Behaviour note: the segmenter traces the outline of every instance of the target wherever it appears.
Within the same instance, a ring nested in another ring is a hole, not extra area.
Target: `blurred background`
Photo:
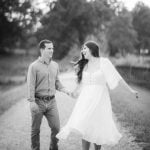
[[[25,89],[24,85],[28,66],[33,61],[39,56],[38,44],[41,39],[48,39],[54,42],[54,59],[59,63],[61,72],[68,72],[74,70],[71,61],[75,61],[79,59],[80,54],[80,50],[84,42],[88,40],[94,40],[100,45],[100,55],[109,57],[118,70],[128,83],[133,84],[141,88],[148,93],[150,89],[150,1],[148,0],[143,1],[133,0],[1,0],[0,3],[0,114],[2,114],[18,101],[26,95]],[[139,137],[137,141],[143,143],[150,143],[150,125],[147,119],[143,120],[136,118],[135,125],[137,124],[138,129],[133,131],[132,133]],[[134,120],[130,120],[131,123]]]

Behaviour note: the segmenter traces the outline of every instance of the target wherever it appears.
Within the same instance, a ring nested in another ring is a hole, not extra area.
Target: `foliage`
[[[109,25],[108,34],[108,42],[110,50],[110,55],[114,55],[118,52],[120,52],[123,56],[127,53],[133,53],[135,49],[134,47],[137,42],[137,34],[132,24],[132,18],[131,13],[124,9],[119,15],[114,17],[112,20],[110,27]]]
[[[132,13],[133,17],[133,25],[138,34],[138,38],[139,42],[136,46],[137,49],[139,53],[140,51],[140,49],[149,49],[150,51],[150,8],[146,6],[142,3],[140,2],[139,4],[138,2]]]
[[[41,13],[40,12],[32,7],[30,0],[26,0],[22,1],[18,0],[4,0],[0,1],[0,51],[6,50],[6,48],[10,49],[14,47],[17,41],[21,39],[24,40],[27,34],[31,32],[30,31],[33,25],[36,21],[36,16]]]
[[[114,11],[110,8],[110,4],[108,4],[106,0],[97,0],[88,2],[85,0],[59,0],[52,2],[50,6],[50,11],[41,19],[42,27],[42,28],[38,30],[37,35],[38,39],[40,40],[44,38],[46,38],[50,39],[54,41],[55,49],[55,58],[63,58],[74,44],[82,45],[86,38],[89,34],[97,34],[101,29],[101,25],[110,20]]]
[[[13,49],[15,45],[20,45],[28,49],[39,41],[43,39],[51,39],[54,43],[55,49],[54,58],[60,59],[67,55],[71,48],[75,45],[81,46],[89,37],[93,37],[99,42],[104,42],[100,43],[101,49],[108,49],[111,55],[116,55],[119,51],[123,56],[127,53],[134,53],[135,51],[139,53],[141,49],[150,49],[150,8],[146,6],[142,3],[137,3],[137,4],[133,11],[130,12],[125,9],[122,3],[117,0],[57,0],[49,2],[49,11],[41,16],[42,12],[33,6],[30,0],[2,0],[0,3],[0,51],[8,49]],[[35,35],[34,33],[36,24],[39,19],[41,23],[41,27],[37,31]]]

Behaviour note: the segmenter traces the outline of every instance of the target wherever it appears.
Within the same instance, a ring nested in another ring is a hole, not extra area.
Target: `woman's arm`
[[[123,86],[124,88],[132,94],[134,94],[137,99],[138,99],[138,92],[130,87],[122,78],[119,82],[119,85]]]
[[[109,59],[105,58],[104,57],[103,62],[102,69],[107,83],[109,88],[112,89],[114,89],[120,85],[121,86],[127,90],[125,91],[127,91],[135,95],[136,98],[138,98],[138,92],[130,87],[124,80],[119,73],[115,67],[111,62]]]

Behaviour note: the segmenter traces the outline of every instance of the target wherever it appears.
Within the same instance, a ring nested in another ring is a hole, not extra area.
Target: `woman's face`
[[[81,51],[82,54],[84,55],[85,59],[90,59],[91,57],[91,53],[89,48],[85,45],[84,45]]]

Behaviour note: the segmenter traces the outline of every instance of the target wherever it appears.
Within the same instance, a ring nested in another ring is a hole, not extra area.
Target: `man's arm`
[[[27,79],[28,94],[28,99],[30,102],[34,102],[35,100],[35,89],[36,77],[36,73],[33,65],[30,65],[28,70]]]
[[[56,86],[56,90],[61,91],[59,92],[67,93],[65,94],[70,95],[70,92],[64,87],[60,81],[59,76],[59,67],[57,67],[57,72],[55,86]]]

